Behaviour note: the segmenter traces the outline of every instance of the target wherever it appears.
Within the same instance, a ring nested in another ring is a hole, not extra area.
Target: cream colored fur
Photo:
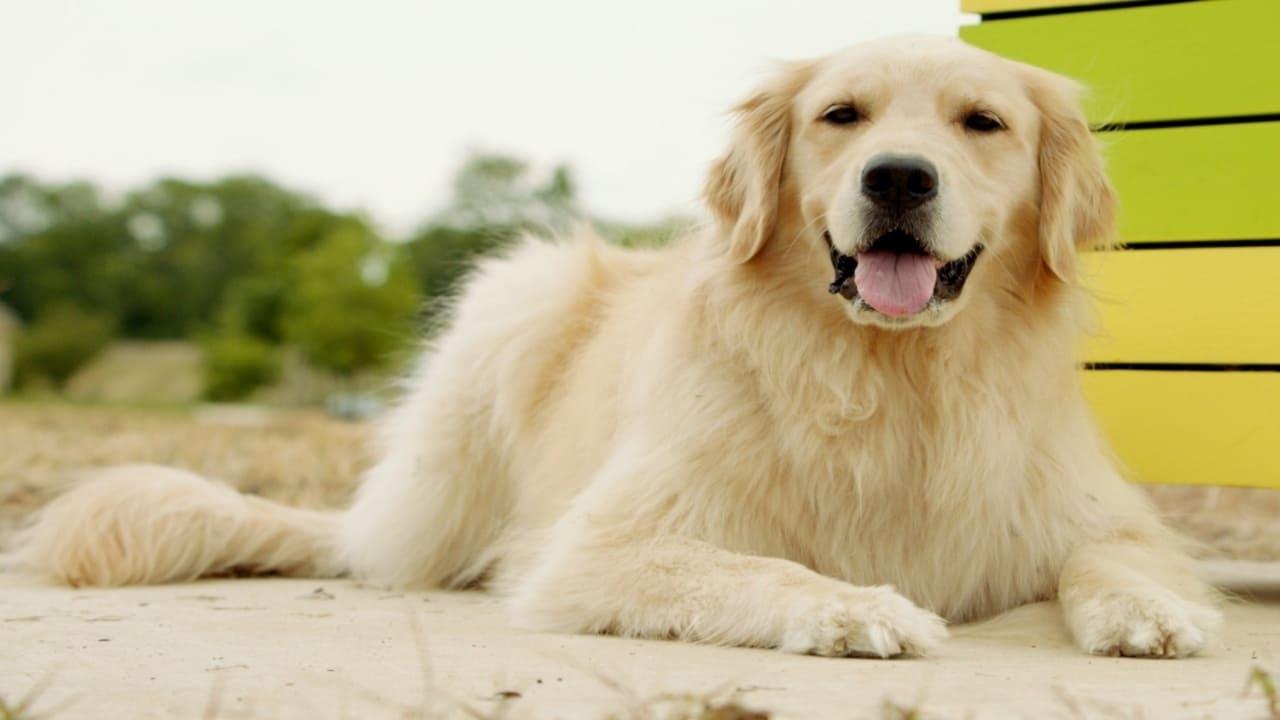
[[[1112,195],[1069,82],[947,40],[904,37],[862,46],[823,60],[789,66],[740,107],[739,133],[707,183],[714,224],[662,251],[624,251],[598,242],[585,231],[559,245],[530,241],[480,264],[456,303],[452,324],[423,358],[399,405],[384,419],[380,456],[342,520],[247,499],[183,473],[146,468],[116,469],[57,500],[27,534],[20,554],[31,565],[73,583],[164,582],[233,569],[327,576],[345,571],[374,582],[410,587],[486,586],[507,597],[516,622],[537,629],[672,638],[830,655],[890,656],[928,652],[946,637],[945,623],[983,619],[1033,601],[1060,597],[1069,629],[1086,652],[1181,657],[1203,648],[1219,620],[1212,599],[1140,494],[1123,481],[1091,419],[1077,383],[1075,345],[1088,321],[1088,299],[1076,280],[1075,254],[1110,231]],[[937,244],[956,258],[979,240],[988,245],[961,297],[936,316],[894,327],[852,316],[847,301],[824,292],[831,272],[821,231],[830,226],[837,247],[848,248],[860,230],[849,221],[851,175],[873,152],[903,148],[930,155],[942,175]],[[869,116],[864,126],[841,132],[814,122],[826,103],[857,98]],[[1000,113],[1009,126],[1004,134],[975,137],[956,123],[976,103]]]
[[[201,576],[236,571],[325,576],[341,573],[342,567],[335,546],[338,515],[285,507],[259,498],[242,495],[225,485],[182,470],[148,465],[130,465],[98,471],[42,510],[39,523],[19,535],[20,557],[40,568],[50,570],[69,585],[119,585],[189,581]]]

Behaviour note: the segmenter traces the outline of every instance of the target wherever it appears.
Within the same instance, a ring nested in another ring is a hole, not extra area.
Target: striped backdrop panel
[[[962,9],[982,14],[981,23],[961,29],[961,36],[977,46],[1083,80],[1092,90],[1085,109],[1098,130],[1121,201],[1120,249],[1090,254],[1086,277],[1098,300],[1099,331],[1083,345],[1084,388],[1102,425],[1133,479],[1148,482],[1280,487],[1280,182],[1273,176],[1280,161],[1280,0],[1149,0],[1124,3],[1081,0],[962,0]]]

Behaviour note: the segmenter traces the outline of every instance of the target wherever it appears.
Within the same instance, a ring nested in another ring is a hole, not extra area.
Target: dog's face
[[[823,244],[831,265],[813,268],[813,283],[831,283],[830,291],[855,322],[896,328],[943,324],[961,312],[973,294],[994,290],[982,286],[1009,280],[983,266],[1022,267],[1070,282],[1076,248],[1109,232],[1113,197],[1070,81],[1038,69],[1014,63],[951,39],[911,37],[873,42],[815,62],[791,66],[741,106],[741,127],[729,154],[714,167],[706,195],[730,239],[730,250],[741,262],[753,259],[780,233],[792,233],[774,248]],[[1013,262],[1034,255],[1039,263]]]
[[[968,276],[987,248],[1007,239],[1003,233],[1015,208],[1036,198],[1039,113],[1017,77],[1000,58],[951,43],[896,41],[863,46],[819,64],[810,80],[793,100],[793,135],[790,165],[805,222],[824,229],[836,264],[849,274],[837,287],[855,320],[880,324],[938,323],[950,317],[967,298],[963,292]]]

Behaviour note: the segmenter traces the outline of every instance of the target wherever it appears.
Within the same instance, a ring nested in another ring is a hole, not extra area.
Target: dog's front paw
[[[849,656],[886,658],[904,655],[923,655],[946,639],[948,635],[943,618],[918,607],[889,587],[851,587],[832,593],[808,597],[796,603],[788,620],[784,638],[779,648],[784,651],[829,656]]]
[[[1201,651],[1221,624],[1222,615],[1217,609],[1192,602],[1162,588],[1149,588],[1138,592],[1128,593],[1111,593],[1079,602],[1072,612],[1071,623],[1078,645],[1085,651],[1093,654],[1117,656],[1164,658],[1186,657]]]

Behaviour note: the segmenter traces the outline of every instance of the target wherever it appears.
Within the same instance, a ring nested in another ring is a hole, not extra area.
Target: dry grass
[[[75,469],[129,462],[147,462],[173,465],[230,481],[244,491],[291,503],[313,507],[338,507],[346,501],[361,470],[368,465],[370,426],[334,420],[317,411],[185,410],[124,409],[104,406],[0,402],[0,535],[50,498]],[[1255,560],[1280,560],[1280,491],[1225,488],[1153,486],[1148,489],[1171,524],[1206,544],[1206,553],[1212,557]]]
[[[243,491],[309,507],[337,507],[346,502],[361,470],[366,466],[369,426],[334,420],[317,411],[175,410],[125,409],[97,406],[0,402],[0,533],[13,528],[22,518],[51,498],[74,471],[96,466],[138,462],[172,465],[228,480]]]

